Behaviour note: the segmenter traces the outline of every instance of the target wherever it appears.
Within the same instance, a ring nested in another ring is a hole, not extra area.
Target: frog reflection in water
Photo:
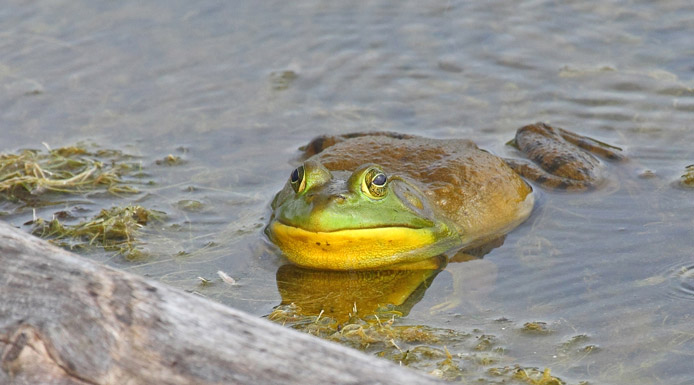
[[[279,268],[276,274],[277,287],[282,299],[282,305],[294,304],[296,313],[309,316],[322,315],[340,323],[346,322],[353,316],[367,316],[378,313],[384,310],[405,316],[410,310],[423,296],[426,290],[440,271],[440,269],[393,270],[367,270],[351,271],[319,270],[303,268],[290,264],[285,264]]]
[[[479,148],[471,141],[459,139],[444,140],[389,133],[364,133],[315,138],[305,149],[307,159],[291,173],[288,181],[272,202],[272,217],[265,231],[271,241],[277,245],[290,262],[308,268],[326,270],[395,269],[437,269],[435,256],[453,254],[478,246],[503,235],[527,219],[534,204],[534,192],[521,176],[549,189],[576,190],[592,189],[602,181],[601,164],[589,151],[609,160],[622,159],[619,149],[589,138],[538,122],[518,129],[514,142],[516,147],[532,161],[502,159]]]
[[[414,305],[418,303],[439,273],[457,266],[448,264],[444,255],[433,257],[431,264],[437,268],[425,269],[382,269],[342,271],[309,269],[290,264],[283,265],[277,270],[276,277],[277,287],[282,299],[281,305],[293,305],[293,313],[309,316],[315,316],[319,314],[341,324],[356,316],[363,317],[375,314],[380,314],[389,317],[393,315],[406,316]],[[464,269],[453,272],[456,280],[454,297],[436,306],[438,309],[459,305],[463,300],[473,306],[477,306],[477,298],[487,292],[496,276],[496,269],[488,264],[480,265],[481,259],[477,259],[503,243],[503,236],[474,249],[466,249],[465,255],[473,261],[478,261],[472,269]]]

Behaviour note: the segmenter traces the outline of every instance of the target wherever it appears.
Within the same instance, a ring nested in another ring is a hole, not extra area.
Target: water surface
[[[694,162],[694,45],[694,8],[689,1],[522,2],[510,1],[347,1],[332,3],[304,0],[251,2],[175,1],[125,2],[89,1],[6,2],[0,10],[0,129],[4,151],[88,142],[138,155],[151,185],[142,186],[143,193],[129,197],[79,197],[88,217],[102,208],[131,201],[168,213],[167,222],[148,228],[143,239],[149,258],[134,262],[98,250],[88,254],[93,258],[203,295],[261,316],[281,302],[275,274],[284,261],[267,249],[261,232],[268,215],[268,203],[294,167],[298,147],[317,135],[369,130],[390,130],[439,138],[466,137],[497,155],[516,156],[505,144],[522,125],[542,120],[622,147],[631,161],[609,168],[610,182],[599,191],[583,194],[542,192],[534,215],[481,260],[451,265],[436,277],[420,301],[413,306],[405,321],[466,331],[478,328],[494,334],[511,362],[543,368],[572,383],[686,384],[694,378],[691,362],[694,355],[694,203],[694,191],[676,186],[684,167]],[[3,202],[4,219],[19,226],[35,215],[30,208],[21,208]],[[557,348],[576,335],[586,335],[587,354],[569,355]],[[554,332],[538,337],[517,331],[528,321],[544,321]],[[216,279],[218,269],[227,272],[240,284],[201,286],[198,277]],[[186,163],[169,167],[154,163],[169,154],[181,156]],[[48,218],[66,205],[36,209],[37,216]]]

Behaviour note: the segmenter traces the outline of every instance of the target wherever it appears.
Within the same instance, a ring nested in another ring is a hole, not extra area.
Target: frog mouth
[[[396,226],[372,228],[345,229],[326,232],[308,230],[274,221],[267,228],[268,235],[290,261],[298,265],[311,268],[329,270],[345,270],[383,268],[394,265],[421,261],[445,252],[460,242],[458,238],[450,236],[451,232],[445,225],[423,228]]]

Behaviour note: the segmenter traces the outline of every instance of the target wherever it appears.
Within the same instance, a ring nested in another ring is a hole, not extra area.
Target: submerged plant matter
[[[454,330],[420,325],[399,325],[401,318],[399,313],[386,306],[374,315],[360,316],[356,307],[352,312],[348,321],[341,323],[321,313],[311,316],[302,315],[301,310],[294,304],[277,306],[266,318],[273,321],[310,334],[364,351],[414,369],[425,371],[432,375],[450,381],[470,383],[492,383],[546,385],[560,385],[564,382],[551,375],[549,369],[529,368],[507,363],[508,359],[505,355],[505,350],[492,335],[484,334],[477,330],[467,333]]]
[[[693,164],[686,166],[683,175],[681,175],[680,182],[681,185],[686,187],[690,187],[690,188],[694,187],[694,164]]]
[[[33,233],[38,236],[49,239],[63,247],[72,249],[93,246],[100,246],[109,251],[114,251],[129,259],[139,258],[143,254],[138,247],[137,237],[142,227],[152,219],[162,215],[137,205],[130,205],[125,207],[115,207],[107,210],[103,210],[93,218],[74,225],[64,225],[55,217],[49,221],[38,219],[34,221]]]
[[[75,193],[97,190],[104,190],[114,194],[138,192],[135,188],[124,182],[123,177],[140,168],[139,164],[132,162],[132,157],[115,150],[99,150],[92,152],[88,151],[84,146],[79,145],[44,151],[34,150],[23,150],[16,154],[0,154],[0,195],[11,200],[17,200],[26,202],[33,206],[38,204],[38,196],[46,192]]]

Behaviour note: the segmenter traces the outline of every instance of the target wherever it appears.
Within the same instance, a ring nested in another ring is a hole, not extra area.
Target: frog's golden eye
[[[376,198],[376,199],[384,197],[386,193],[386,185],[388,180],[386,175],[381,170],[374,168],[370,168],[365,174],[362,188],[366,194],[372,198]]]
[[[306,183],[305,177],[304,166],[302,165],[293,170],[290,176],[290,183],[292,187],[296,193],[301,193],[305,189]]]

